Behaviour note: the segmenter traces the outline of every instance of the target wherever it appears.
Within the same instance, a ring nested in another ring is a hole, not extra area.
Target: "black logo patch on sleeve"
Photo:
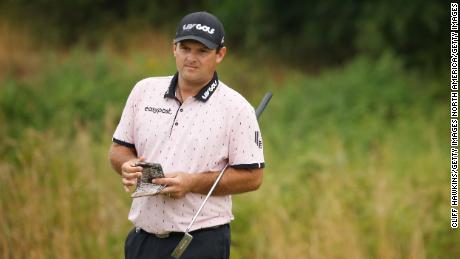
[[[261,150],[262,148],[262,140],[261,140],[259,131],[255,131],[255,143]]]

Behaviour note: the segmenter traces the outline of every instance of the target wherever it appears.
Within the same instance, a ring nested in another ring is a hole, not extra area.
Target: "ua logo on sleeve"
[[[259,131],[255,131],[255,143],[261,150],[262,148],[262,140],[260,139],[260,135]]]

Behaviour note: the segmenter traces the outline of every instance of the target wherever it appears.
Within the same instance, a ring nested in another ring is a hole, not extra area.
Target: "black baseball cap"
[[[182,18],[177,28],[175,37],[174,42],[175,43],[185,40],[195,40],[200,42],[210,49],[215,49],[223,46],[224,42],[224,29],[222,24],[217,17],[209,13],[203,11],[201,12],[197,12],[191,13]]]

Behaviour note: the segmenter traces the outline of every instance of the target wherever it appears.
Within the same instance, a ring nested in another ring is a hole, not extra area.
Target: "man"
[[[230,235],[229,222],[234,218],[231,211],[231,194],[241,193],[256,190],[261,185],[264,165],[264,161],[261,136],[254,109],[242,96],[218,80],[216,67],[225,57],[227,50],[224,44],[224,28],[220,21],[214,16],[206,12],[197,12],[185,16],[179,23],[173,45],[173,51],[176,62],[177,72],[174,76],[147,78],[137,83],[129,96],[118,126],[113,136],[113,142],[109,153],[110,161],[113,167],[122,177],[122,182],[126,191],[136,183],[142,169],[134,164],[139,161],[155,162],[161,164],[165,173],[165,178],[155,179],[154,183],[167,185],[158,195],[134,198],[129,216],[135,227],[128,235],[125,245],[125,258],[170,258],[170,254],[182,237],[184,231],[201,204],[216,178],[227,162],[229,166],[220,182],[191,229],[194,239],[181,258],[229,258],[230,248]]]

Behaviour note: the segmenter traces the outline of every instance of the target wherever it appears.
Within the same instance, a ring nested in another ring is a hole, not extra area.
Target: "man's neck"
[[[211,81],[214,75],[213,73],[206,81],[194,83],[192,82],[185,82],[179,75],[177,83],[177,91],[181,91],[179,95],[184,99],[181,101],[185,101],[188,97],[193,96],[194,96],[204,87]]]

